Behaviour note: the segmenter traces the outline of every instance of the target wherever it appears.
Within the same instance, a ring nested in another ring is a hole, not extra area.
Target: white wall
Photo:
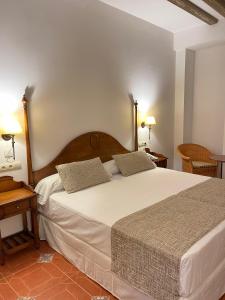
[[[220,19],[218,23],[212,26],[205,25],[205,24],[194,28],[175,33],[174,36],[174,49],[177,51],[190,48],[193,49],[205,47],[205,45],[213,45],[217,44],[221,42],[225,42],[225,19]]]
[[[176,74],[175,97],[175,106],[174,145],[175,149],[179,143],[189,142],[201,144],[209,148],[212,152],[220,154],[225,153],[225,65],[225,43],[219,43],[218,45],[208,46],[194,51],[186,50],[176,52]],[[174,168],[181,171],[181,159],[174,150]]]
[[[32,144],[33,161],[35,169],[42,167],[60,151],[64,145],[77,135],[93,130],[100,130],[110,133],[115,137],[125,146],[131,149],[133,144],[132,137],[131,115],[132,109],[127,93],[133,93],[135,99],[139,101],[140,109],[147,114],[154,114],[158,122],[152,132],[152,149],[163,153],[168,156],[171,166],[173,158],[173,99],[174,65],[173,36],[166,31],[95,0],[19,0],[0,0],[0,67],[0,93],[7,93],[20,101],[26,86],[34,86],[34,91],[31,104]],[[16,139],[16,149],[17,157],[22,163],[22,170],[10,173],[18,179],[26,179],[25,147],[23,136]],[[3,149],[6,144],[1,141],[0,158],[3,159]],[[0,99],[0,110],[4,110],[5,101]],[[21,114],[21,103],[18,101],[20,109]]]
[[[205,146],[215,153],[222,154],[225,143],[224,136],[225,114],[225,44],[198,50],[196,51],[195,60],[195,80],[194,91],[193,114],[192,142],[201,144]]]
[[[177,146],[181,143],[192,141],[192,130],[191,125],[193,117],[193,87],[195,84],[195,62],[195,51],[207,49],[211,46],[222,45],[225,41],[225,20],[221,19],[216,25],[210,26],[203,25],[194,28],[179,32],[174,34],[174,49],[176,52],[176,64],[175,104],[174,134],[174,168],[181,171],[181,160],[176,151]],[[209,85],[208,88],[210,88],[212,93],[216,95],[217,93],[213,86]],[[206,61],[205,68],[209,74],[210,68]],[[224,52],[223,53],[219,53],[220,57],[219,59],[223,60]],[[214,75],[216,79],[220,73],[215,72]]]
[[[181,169],[181,162],[179,157],[178,157],[176,149],[178,145],[183,143],[184,133],[184,110],[185,104],[184,106],[185,96],[185,68],[186,56],[186,52],[185,50],[183,51],[177,51],[176,53],[175,70],[175,106],[174,111],[175,109],[174,122],[174,167],[177,171]]]

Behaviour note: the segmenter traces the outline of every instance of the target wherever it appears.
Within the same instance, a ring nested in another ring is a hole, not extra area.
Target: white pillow
[[[155,167],[156,169],[157,167],[157,165],[156,164],[149,153],[146,153],[149,158],[152,162]]]
[[[116,164],[114,159],[112,160],[111,160],[107,162],[103,163],[103,165],[105,169],[110,175],[111,176],[117,174],[121,173],[120,172],[120,171]]]
[[[42,205],[46,204],[46,203],[51,195],[56,192],[58,192],[64,190],[59,174],[58,173],[53,175],[52,175],[45,178],[40,181],[37,185],[35,189],[35,191],[38,195],[38,203]]]

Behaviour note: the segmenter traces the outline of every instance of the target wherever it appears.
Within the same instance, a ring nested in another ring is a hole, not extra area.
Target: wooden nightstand
[[[154,160],[155,164],[159,167],[163,168],[167,168],[167,162],[168,158],[165,156],[159,153],[153,152],[151,152],[149,148],[145,148],[145,150],[146,152],[151,154],[157,157],[157,160]]]
[[[18,182],[14,181],[12,177],[8,176],[0,177],[0,220],[2,220],[15,215],[22,214],[23,220],[23,231],[4,238],[1,237],[1,230],[0,233],[0,264],[4,264],[5,259],[5,255],[9,255],[33,245],[38,249],[40,244],[39,238],[39,234],[37,216],[37,200],[36,193],[28,186],[22,182]],[[28,230],[27,221],[27,211],[31,211],[31,231]]]

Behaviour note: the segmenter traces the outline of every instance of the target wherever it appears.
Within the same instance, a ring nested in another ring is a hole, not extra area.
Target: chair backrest
[[[182,144],[177,147],[178,153],[191,158],[191,160],[198,161],[208,161],[211,154],[211,152],[206,148],[200,145],[196,144]]]

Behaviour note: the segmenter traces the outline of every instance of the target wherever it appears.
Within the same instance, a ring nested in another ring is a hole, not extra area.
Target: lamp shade
[[[146,124],[149,125],[155,125],[156,123],[155,117],[153,116],[148,116],[146,119]]]
[[[17,134],[22,132],[22,129],[17,119],[12,115],[8,115],[1,117],[0,122],[0,133],[3,134]]]

